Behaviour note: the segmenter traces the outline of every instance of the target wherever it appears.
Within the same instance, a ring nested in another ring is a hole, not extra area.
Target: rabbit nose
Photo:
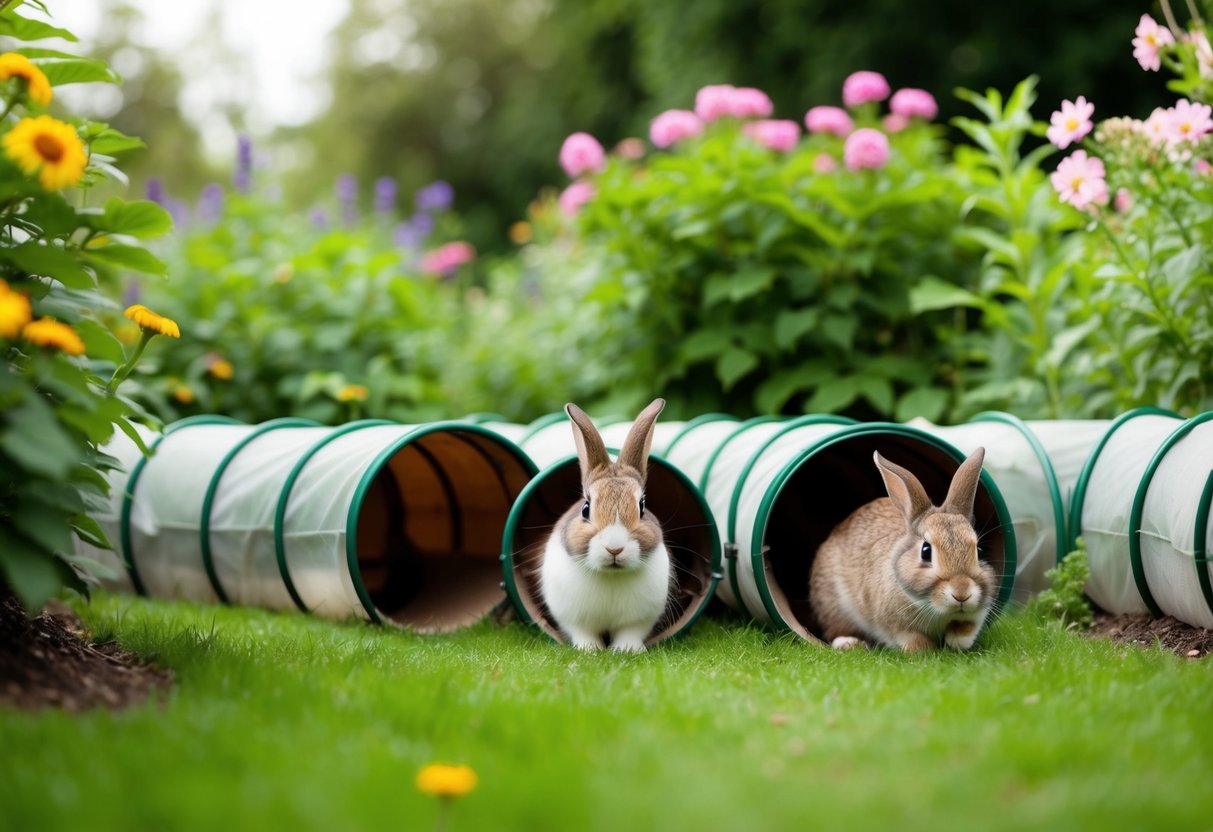
[[[958,593],[955,589],[949,592],[955,601],[962,604],[968,600],[971,596],[971,591],[967,591],[962,594]]]
[[[616,548],[606,547],[607,552],[615,558],[623,552],[623,547]]]

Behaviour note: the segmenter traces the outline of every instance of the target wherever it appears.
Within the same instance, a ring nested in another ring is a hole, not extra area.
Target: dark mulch
[[[1095,625],[1088,633],[1093,636],[1109,638],[1116,642],[1147,646],[1159,645],[1181,657],[1200,658],[1213,652],[1213,630],[1195,627],[1169,616],[1157,619],[1147,615],[1114,615],[1097,612]]]
[[[36,617],[29,619],[15,598],[0,596],[0,705],[29,709],[52,707],[77,712],[99,707],[119,710],[145,702],[153,692],[167,690],[172,678],[167,671],[153,666],[114,643],[93,644],[78,617],[63,605],[50,605]]]

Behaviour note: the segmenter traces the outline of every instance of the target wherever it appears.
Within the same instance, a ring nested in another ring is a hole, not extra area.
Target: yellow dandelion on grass
[[[14,78],[19,78],[25,80],[28,97],[43,107],[48,106],[53,98],[52,88],[46,75],[25,56],[17,53],[9,52],[0,55],[0,82],[5,82]]]
[[[32,312],[30,302],[24,294],[12,291],[7,282],[0,278],[0,337],[14,341],[19,335],[21,331],[32,319]]]
[[[171,319],[160,315],[152,311],[142,304],[137,304],[129,307],[124,311],[124,316],[132,320],[146,331],[176,338],[180,338],[180,331],[177,323]]]
[[[40,183],[46,190],[56,190],[76,184],[80,181],[87,163],[87,158],[84,147],[74,127],[44,114],[35,118],[24,118],[3,137],[4,150],[26,175],[38,174]]]
[[[362,402],[367,400],[369,393],[368,389],[365,385],[349,384],[341,388],[337,393],[336,399],[341,402]]]
[[[430,764],[423,767],[419,772],[416,779],[416,786],[422,793],[441,798],[454,798],[463,796],[472,791],[478,783],[478,777],[471,767],[464,765]]]
[[[25,339],[37,345],[59,350],[71,355],[79,355],[84,353],[85,346],[79,335],[69,326],[50,318],[41,318],[25,325],[22,333]]]

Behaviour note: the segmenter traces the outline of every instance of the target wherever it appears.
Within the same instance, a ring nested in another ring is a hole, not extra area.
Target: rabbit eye
[[[581,513],[582,518],[587,521],[590,519],[590,501],[587,499],[583,505]]]
[[[925,563],[931,563],[933,550],[931,544],[928,542],[924,541],[921,548],[921,560]]]
[[[641,497],[639,501],[639,511],[640,517],[644,517],[646,503],[645,502],[645,498]]]

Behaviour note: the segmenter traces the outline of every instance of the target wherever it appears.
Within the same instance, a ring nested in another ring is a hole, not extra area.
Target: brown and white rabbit
[[[818,550],[810,573],[810,602],[827,641],[840,650],[868,642],[899,647],[906,651],[932,649],[941,643],[960,650],[970,650],[993,605],[998,587],[992,566],[978,558],[978,536],[973,523],[973,508],[985,450],[978,447],[956,471],[943,505],[934,507],[919,480],[908,470],[873,454],[889,495],[862,505],[837,526]]]
[[[647,466],[655,422],[666,402],[657,398],[637,417],[623,444],[616,462],[611,461],[600,434],[584,411],[570,403],[565,406],[572,423],[580,465],[583,495],[557,522],[546,544],[541,570],[541,595],[552,617],[574,646],[584,650],[602,649],[607,641],[613,651],[644,652],[645,640],[666,609],[672,579],[671,564],[660,525],[644,503]]]

